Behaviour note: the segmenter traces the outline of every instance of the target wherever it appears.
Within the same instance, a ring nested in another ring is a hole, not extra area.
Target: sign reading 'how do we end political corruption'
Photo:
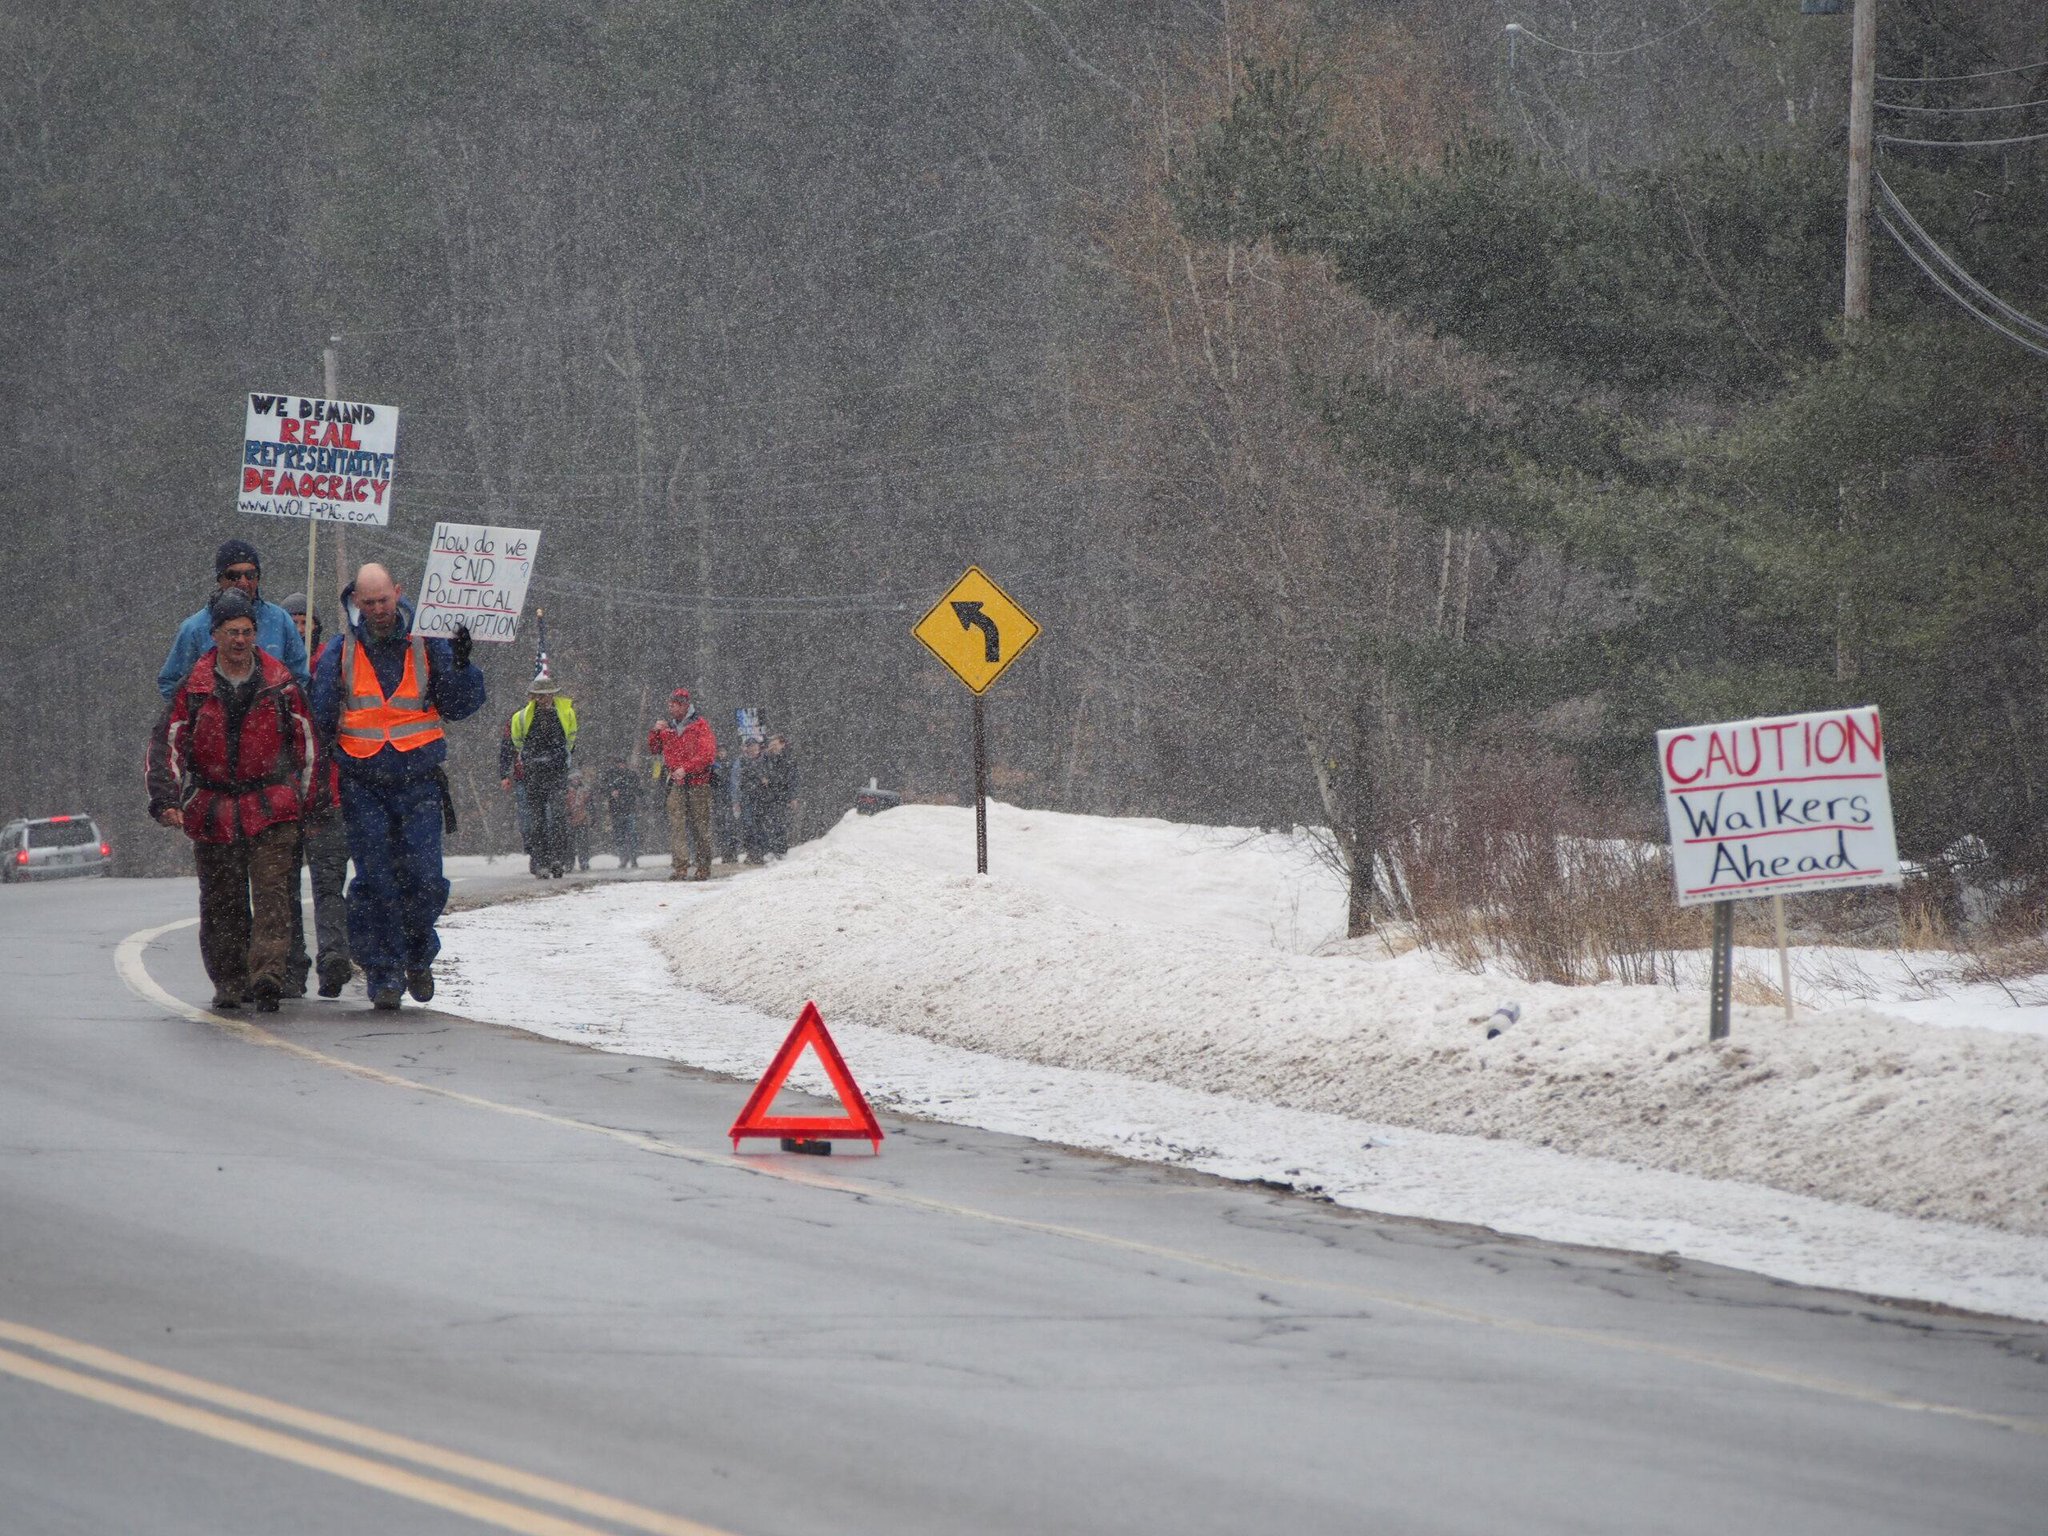
[[[1900,873],[1878,711],[1867,707],[1659,731],[1658,748],[1679,904],[1692,905],[1738,898],[1900,882]]]
[[[430,638],[452,636],[458,624],[467,626],[476,641],[514,641],[540,538],[540,530],[493,526],[438,523],[435,529],[415,612],[414,633]]]
[[[388,525],[399,413],[394,407],[275,394],[249,394],[237,507],[244,512],[363,525]]]

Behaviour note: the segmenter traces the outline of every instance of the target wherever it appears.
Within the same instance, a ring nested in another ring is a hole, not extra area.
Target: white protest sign
[[[237,510],[273,516],[317,519],[347,524],[388,525],[399,411],[394,407],[275,394],[251,394],[248,401]]]
[[[1679,904],[1897,882],[1901,880],[1878,711],[1867,707],[1659,731],[1657,742]]]
[[[437,523],[414,616],[413,633],[429,638],[451,636],[459,623],[467,626],[476,641],[512,642],[541,537],[538,530],[479,525]]]

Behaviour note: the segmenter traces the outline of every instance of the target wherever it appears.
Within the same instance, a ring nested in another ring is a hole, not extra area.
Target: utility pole
[[[1854,0],[1852,27],[1852,65],[1848,136],[1848,171],[1843,312],[1846,327],[1853,331],[1869,315],[1871,199],[1877,0]]]

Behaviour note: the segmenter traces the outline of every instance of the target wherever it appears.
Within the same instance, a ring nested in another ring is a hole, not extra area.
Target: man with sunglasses
[[[220,545],[215,556],[217,591],[237,590],[249,600],[256,625],[257,647],[278,659],[304,689],[310,687],[307,651],[292,616],[279,606],[262,599],[258,593],[261,571],[259,553],[246,541],[231,538]],[[168,703],[200,657],[215,647],[208,607],[204,606],[183,622],[158,677],[159,692]]]

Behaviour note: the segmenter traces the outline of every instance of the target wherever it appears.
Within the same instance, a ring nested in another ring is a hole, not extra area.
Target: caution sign
[[[877,1153],[884,1133],[826,1029],[815,1003],[809,1000],[729,1132],[736,1152],[743,1137],[862,1138],[870,1140]],[[843,1116],[774,1115],[767,1112],[806,1045],[814,1049],[847,1113]]]
[[[977,567],[970,567],[914,628],[912,633],[976,695],[984,693],[1040,633],[1039,627],[1024,610]]]

